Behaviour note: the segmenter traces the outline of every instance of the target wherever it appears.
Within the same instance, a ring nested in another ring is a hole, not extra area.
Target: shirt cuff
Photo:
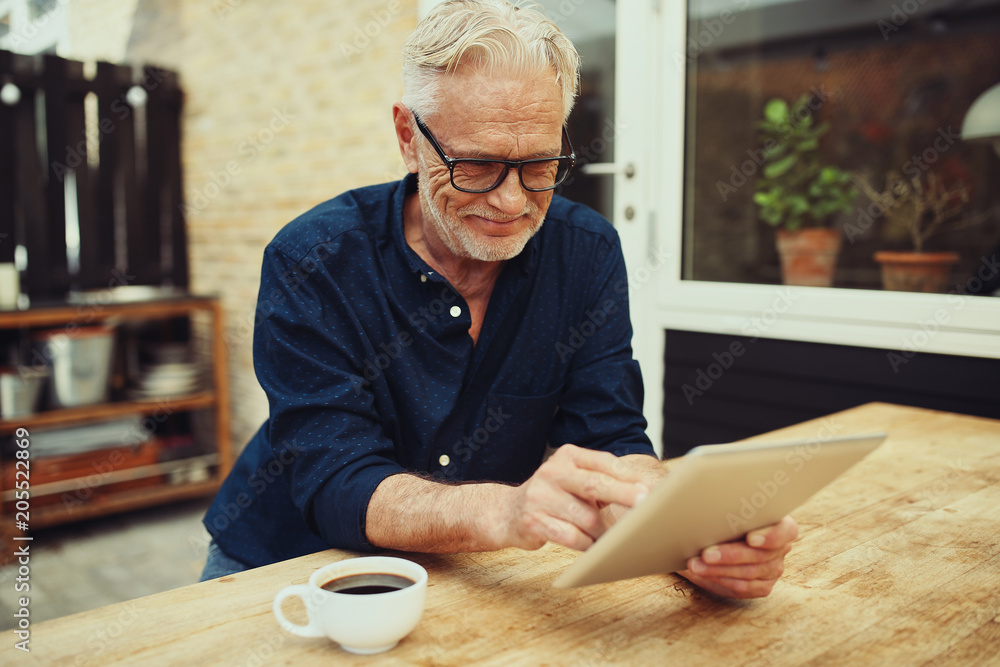
[[[368,466],[335,476],[326,482],[313,501],[313,513],[320,536],[332,547],[356,551],[372,552],[379,549],[367,540],[365,527],[367,510],[371,497],[378,485],[389,476],[406,472],[402,467],[388,463],[383,465]]]

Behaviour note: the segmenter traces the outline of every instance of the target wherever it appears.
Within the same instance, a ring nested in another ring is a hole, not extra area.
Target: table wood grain
[[[787,561],[786,575],[768,598],[751,601],[726,601],[703,592],[676,575],[665,574],[571,590],[552,589],[551,582],[577,555],[553,544],[534,552],[516,550],[460,555],[402,554],[429,569],[426,611],[418,627],[393,650],[374,658],[348,655],[326,639],[302,639],[281,631],[271,613],[272,598],[285,585],[305,582],[318,566],[355,555],[333,550],[32,626],[30,657],[15,649],[10,632],[0,653],[0,664],[133,665],[581,665],[829,664],[918,665],[1000,665],[1000,421],[899,406],[873,403],[761,436],[754,440],[814,439],[819,447],[830,436],[887,430],[890,438],[876,451],[798,510],[801,535]],[[289,615],[305,613],[288,602]]]

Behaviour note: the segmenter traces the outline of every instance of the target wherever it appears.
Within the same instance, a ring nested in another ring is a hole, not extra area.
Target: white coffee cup
[[[427,571],[416,563],[395,557],[360,557],[336,562],[325,566],[313,573],[307,584],[291,585],[281,590],[273,601],[273,613],[284,630],[303,637],[328,637],[347,651],[359,654],[375,654],[391,649],[416,626],[423,612],[427,585]],[[309,621],[305,626],[292,623],[285,616],[281,607],[285,599],[297,595],[305,604]],[[357,590],[374,586],[395,588],[386,592],[366,592]],[[355,592],[330,591],[339,588],[353,588]]]

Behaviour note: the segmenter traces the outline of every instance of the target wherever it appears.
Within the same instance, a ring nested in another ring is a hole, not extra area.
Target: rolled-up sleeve
[[[362,362],[370,352],[362,323],[351,302],[325,268],[335,252],[329,248],[294,260],[273,246],[265,251],[254,338],[255,373],[270,402],[269,439],[276,460],[292,462],[281,469],[294,503],[310,528],[332,546],[355,550],[371,550],[365,535],[365,518],[370,497],[384,478],[404,471],[397,458],[394,445],[384,431],[370,387],[363,374]]]

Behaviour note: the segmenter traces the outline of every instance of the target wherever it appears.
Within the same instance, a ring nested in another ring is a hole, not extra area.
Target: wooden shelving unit
[[[210,318],[210,385],[193,394],[146,400],[121,400],[90,406],[46,410],[26,416],[0,420],[0,441],[24,428],[33,434],[49,428],[97,423],[132,416],[173,415],[196,411],[211,410],[214,418],[213,451],[189,457],[160,461],[140,461],[120,469],[104,469],[100,475],[82,474],[44,483],[35,483],[37,472],[45,470],[47,458],[54,465],[57,457],[31,456],[30,528],[35,529],[208,495],[216,491],[232,465],[229,429],[229,396],[221,303],[214,297],[181,296],[141,302],[86,304],[61,304],[20,311],[0,311],[0,330],[20,330],[24,332],[54,326],[84,326],[113,322],[157,321],[206,313]],[[15,494],[10,482],[13,460],[9,453],[0,455],[0,532],[5,539],[16,532],[13,503]],[[177,474],[194,468],[202,473],[197,479],[185,479]],[[96,451],[113,453],[113,449]]]
[[[153,414],[160,411],[181,412],[214,407],[216,400],[215,393],[206,391],[187,396],[148,400],[130,400],[83,407],[48,410],[31,415],[7,420],[0,419],[0,436],[14,433],[17,428],[29,428],[98,422],[124,416]]]

